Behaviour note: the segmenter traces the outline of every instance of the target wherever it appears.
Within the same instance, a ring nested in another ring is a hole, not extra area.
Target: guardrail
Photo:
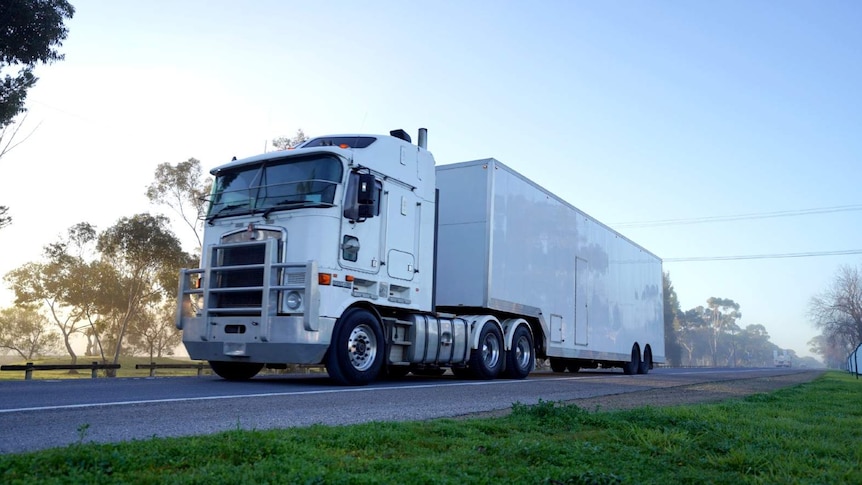
[[[25,371],[25,380],[31,380],[34,371],[57,370],[91,370],[91,377],[95,379],[97,376],[97,370],[118,369],[122,366],[119,364],[100,364],[96,361],[91,364],[65,364],[52,364],[36,365],[29,362],[24,365],[6,365],[0,366],[0,371]]]
[[[859,365],[859,361],[862,360],[862,355],[859,353],[862,352],[862,343],[860,343],[853,352],[850,353],[847,358],[847,368],[850,373],[855,375],[858,380],[860,374]]]
[[[154,362],[147,364],[136,364],[135,369],[149,369],[149,376],[154,378],[156,369],[197,369],[197,376],[201,376],[204,369],[209,369],[210,367],[208,363],[202,362],[194,364],[158,364]]]

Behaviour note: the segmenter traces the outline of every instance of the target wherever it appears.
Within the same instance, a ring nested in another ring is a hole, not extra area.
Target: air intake
[[[398,130],[394,130],[390,131],[390,135],[405,141],[412,144],[412,140],[408,133],[406,132],[402,129],[396,129]]]

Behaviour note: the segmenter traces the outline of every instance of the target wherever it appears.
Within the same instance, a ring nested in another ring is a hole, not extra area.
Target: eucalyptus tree
[[[308,137],[302,129],[298,129],[296,133],[293,137],[281,136],[272,140],[272,146],[278,150],[285,150],[293,148],[308,140]]]
[[[179,215],[182,220],[193,232],[197,242],[197,249],[200,254],[202,243],[202,225],[207,207],[206,199],[212,186],[212,179],[204,176],[200,161],[194,158],[172,165],[168,163],[162,163],[156,168],[153,181],[146,190],[146,195],[152,203],[167,206]]]
[[[15,293],[15,305],[38,305],[44,309],[60,333],[63,345],[70,357],[72,365],[77,363],[77,354],[72,344],[72,337],[85,329],[88,324],[87,316],[93,312],[92,299],[93,291],[89,283],[93,281],[89,262],[84,257],[92,255],[96,231],[95,227],[87,223],[80,223],[71,227],[66,234],[44,248],[44,262],[28,262],[4,275],[4,280]]]
[[[117,364],[123,349],[123,342],[130,325],[138,315],[143,313],[149,305],[158,305],[163,299],[175,297],[179,269],[194,264],[195,258],[181,249],[180,242],[170,230],[168,218],[161,216],[154,216],[146,213],[123,218],[99,235],[97,245],[102,261],[114,269],[108,276],[112,278],[110,292],[96,304],[102,319],[102,335],[108,337],[113,348],[113,363]]]
[[[681,311],[679,301],[671,280],[669,272],[663,272],[663,301],[665,341],[665,353],[668,360],[671,365],[681,365],[681,347],[679,341],[680,321]]]
[[[836,347],[844,351],[845,355],[862,342],[862,274],[856,266],[842,266],[838,270],[829,287],[822,293],[812,298],[809,304],[809,315],[815,325],[826,339],[828,345]]]
[[[34,308],[29,306],[18,306],[0,310],[0,348],[13,351],[26,361],[31,361],[34,357],[52,352],[58,347],[59,339],[56,333],[50,331],[50,322]]]
[[[718,356],[721,349],[720,344],[727,342],[722,342],[723,337],[727,336],[731,337],[728,355],[728,361],[735,361],[735,344],[734,333],[740,329],[736,324],[737,320],[742,317],[739,304],[730,299],[711,297],[707,301],[707,307],[709,312],[708,319],[711,331],[710,347],[713,367],[718,365]]]

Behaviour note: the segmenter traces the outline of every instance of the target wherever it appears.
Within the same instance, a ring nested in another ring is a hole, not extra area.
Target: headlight
[[[286,304],[289,309],[294,310],[299,309],[302,303],[302,297],[300,293],[295,291],[292,291],[287,294],[286,300]]]

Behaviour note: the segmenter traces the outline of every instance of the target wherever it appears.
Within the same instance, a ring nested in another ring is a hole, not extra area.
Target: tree
[[[97,248],[101,255],[102,262],[114,269],[111,282],[102,281],[106,296],[98,301],[98,313],[103,316],[100,328],[102,335],[110,339],[107,343],[113,347],[113,364],[118,363],[123,347],[123,342],[130,325],[139,313],[143,312],[148,305],[159,303],[163,297],[174,296],[178,272],[181,267],[188,267],[196,258],[182,251],[179,241],[168,228],[167,217],[139,214],[129,218],[123,218],[98,236]]]
[[[173,355],[175,349],[181,342],[182,333],[176,327],[175,321],[176,303],[171,300],[166,300],[161,306],[147,308],[135,318],[131,324],[129,338],[130,343],[135,349],[148,355],[151,362],[156,357],[161,357],[165,355]]]
[[[8,206],[0,206],[0,229],[10,224],[12,220],[11,216],[7,215],[8,211]]]
[[[48,311],[55,325],[60,332],[64,345],[73,365],[77,363],[77,355],[71,344],[71,339],[73,335],[81,331],[85,309],[69,303],[69,289],[65,284],[67,275],[76,273],[68,267],[76,262],[60,262],[34,263],[30,262],[5,274],[4,279],[15,293],[15,305],[41,304]]]
[[[0,347],[16,352],[24,361],[30,361],[38,355],[44,355],[56,349],[59,342],[58,336],[48,330],[50,322],[33,308],[28,306],[19,306],[0,310]]]
[[[176,212],[192,230],[196,238],[199,253],[202,247],[202,240],[200,235],[202,228],[201,224],[206,212],[206,198],[210,191],[212,184],[212,178],[203,178],[200,161],[190,157],[187,161],[172,165],[168,163],[162,163],[156,168],[155,179],[147,189],[146,195],[152,203],[166,205]]]
[[[736,339],[738,349],[741,361],[744,366],[772,366],[772,351],[777,347],[770,342],[770,338],[765,326],[758,324],[749,324],[739,334]]]
[[[681,347],[678,341],[678,335],[680,327],[680,319],[681,311],[679,301],[670,278],[669,272],[663,272],[663,298],[665,342],[665,350],[666,356],[670,364],[676,366],[681,365]]]
[[[718,363],[719,345],[723,336],[731,334],[731,348],[727,359],[735,364],[735,344],[733,338],[733,334],[740,329],[735,322],[742,316],[739,311],[740,305],[729,299],[711,297],[707,300],[707,304],[709,311],[709,323],[712,331],[710,340],[712,357],[712,365],[717,367]]]
[[[292,138],[284,136],[278,137],[272,140],[272,145],[278,150],[286,150],[295,147],[309,139],[302,129],[298,129],[294,137]]]
[[[821,294],[812,298],[809,305],[809,314],[815,326],[819,329],[826,340],[827,346],[843,349],[845,356],[862,341],[862,275],[857,267],[843,266],[838,270],[830,287]]]
[[[687,366],[696,365],[706,354],[706,350],[709,346],[709,326],[704,316],[707,310],[703,306],[699,306],[683,313],[680,322],[679,343],[683,349],[687,351]]]
[[[38,80],[33,73],[35,66],[40,63],[46,64],[61,60],[65,57],[57,51],[68,32],[63,21],[73,18],[74,8],[65,0],[3,0],[0,4],[0,137],[0,159],[20,142],[12,144],[26,117],[13,124],[15,118],[25,110],[26,93]],[[0,205],[0,229],[11,224],[12,218],[8,214],[8,207]],[[18,70],[14,76],[8,71]]]
[[[0,6],[0,72],[18,69],[16,75],[6,74],[0,81],[0,128],[10,124],[17,115],[25,110],[25,103],[27,91],[34,86],[38,79],[32,72],[37,64],[49,64],[65,57],[57,51],[69,33],[64,21],[73,17],[75,10],[66,0],[4,0]]]

